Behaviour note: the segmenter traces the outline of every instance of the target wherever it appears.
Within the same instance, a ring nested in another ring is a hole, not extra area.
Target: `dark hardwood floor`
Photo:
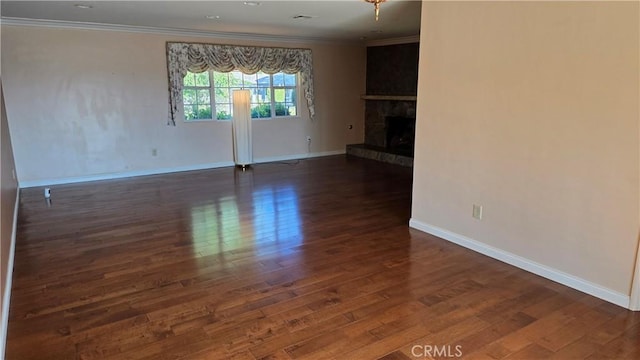
[[[412,169],[341,156],[288,163],[259,164],[247,172],[229,168],[52,187],[52,204],[45,203],[41,188],[22,189],[6,359],[403,359],[462,357],[470,359],[573,359],[640,359],[640,315],[409,228]]]

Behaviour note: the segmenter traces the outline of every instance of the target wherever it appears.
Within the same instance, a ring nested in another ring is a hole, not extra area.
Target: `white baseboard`
[[[210,163],[177,167],[153,169],[136,171],[100,174],[76,177],[27,181],[20,181],[19,186],[22,188],[36,187],[41,186],[66,184],[91,181],[106,180],[140,176],[153,175],[177,172],[199,170],[234,166],[234,162],[220,162],[216,163]]]
[[[254,158],[254,163],[264,163],[282,161],[296,160],[308,158],[321,157],[328,156],[346,154],[346,149],[344,150],[329,151],[309,153],[288,155],[282,156],[268,157]]]
[[[14,261],[17,230],[17,222],[20,190],[17,188],[14,210],[10,250],[5,278],[5,288],[3,296],[0,330],[0,359],[4,359],[6,346],[8,323],[8,319],[10,304],[12,282],[12,278]]]
[[[625,308],[630,308],[630,296],[620,293],[583,279],[514,254],[472,239],[429,224],[427,224],[412,218],[409,223],[410,227],[430,234],[506,263],[538,275],[575,289]]]
[[[114,173],[109,173],[74,177],[51,179],[35,180],[19,181],[19,187],[24,188],[57,185],[93,181],[118,179],[139,176],[153,175],[187,171],[201,170],[233,166],[236,164],[230,160],[226,162],[210,163],[177,167],[153,169],[137,171]],[[260,163],[293,160],[334,155],[345,154],[346,150],[338,150],[334,151],[329,151],[269,157],[255,158],[253,162]]]

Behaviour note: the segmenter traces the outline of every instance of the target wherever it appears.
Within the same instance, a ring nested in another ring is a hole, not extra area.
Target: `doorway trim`
[[[633,311],[640,311],[640,237],[639,235],[638,248],[636,252],[636,257],[635,268],[633,274],[632,284],[631,291],[628,308]]]

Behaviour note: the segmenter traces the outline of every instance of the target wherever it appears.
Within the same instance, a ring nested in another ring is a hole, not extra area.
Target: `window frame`
[[[280,73],[270,74],[271,84],[270,88],[271,92],[272,117],[268,119],[288,117],[299,117],[299,91],[300,86],[298,73],[294,74],[295,76],[295,83],[293,86],[289,85],[290,86],[286,85],[286,79],[287,78],[283,77],[283,85],[279,86],[274,85],[273,79],[275,74],[293,75],[282,72],[278,72]],[[275,91],[281,89],[285,91],[285,102],[277,102],[280,103],[287,104],[286,97],[286,91],[289,89],[293,89],[295,93],[295,101],[296,115],[288,115],[276,116],[276,110]],[[266,119],[265,117],[260,119]]]
[[[238,70],[233,70],[239,72],[243,75],[242,84],[239,86],[231,86],[221,87],[229,90],[231,110],[231,116],[227,119],[217,119],[217,104],[215,94],[216,89],[215,84],[214,70],[207,70],[206,72],[209,78],[209,87],[183,85],[183,97],[182,101],[183,111],[183,121],[188,123],[195,122],[220,121],[224,122],[233,120],[233,107],[232,90],[239,89],[251,89],[251,86],[245,86],[244,76],[254,74],[245,74]],[[269,76],[270,108],[271,113],[269,117],[252,117],[251,120],[299,119],[300,117],[300,96],[301,84],[300,73],[288,74],[284,72],[279,72],[272,74],[264,74]],[[185,110],[184,91],[192,89],[196,91],[196,103],[197,101],[197,90],[208,89],[211,109],[211,118],[187,119]],[[282,88],[285,92],[291,89],[295,92],[294,103],[296,111],[295,115],[276,115],[276,103],[283,103],[286,107],[287,102],[275,102],[275,91]],[[295,85],[284,85],[274,86],[274,75],[278,74],[291,75],[295,75]],[[218,72],[230,75],[231,72]],[[194,73],[188,72],[185,77]],[[256,84],[255,88],[261,88]]]
[[[213,118],[215,106],[214,105],[214,100],[216,100],[212,97],[212,93],[213,87],[211,74],[208,70],[206,72],[209,79],[209,86],[198,86],[195,80],[193,86],[184,85],[184,78],[183,81],[183,116],[184,122],[193,122],[210,121],[217,120]],[[209,93],[209,105],[211,109],[211,118],[207,118],[187,119],[186,116],[185,106],[186,106],[184,99],[184,90],[194,90],[196,103],[194,104],[188,104],[198,106],[203,104],[198,103],[198,90],[204,90],[206,89]],[[185,77],[192,74],[197,74],[195,73],[187,72],[187,76],[186,74]]]

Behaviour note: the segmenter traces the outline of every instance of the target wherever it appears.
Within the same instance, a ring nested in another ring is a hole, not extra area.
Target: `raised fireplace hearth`
[[[395,153],[392,152],[387,149],[375,146],[364,144],[351,144],[346,146],[346,151],[347,155],[370,159],[387,163],[408,167],[413,167],[413,157]]]

